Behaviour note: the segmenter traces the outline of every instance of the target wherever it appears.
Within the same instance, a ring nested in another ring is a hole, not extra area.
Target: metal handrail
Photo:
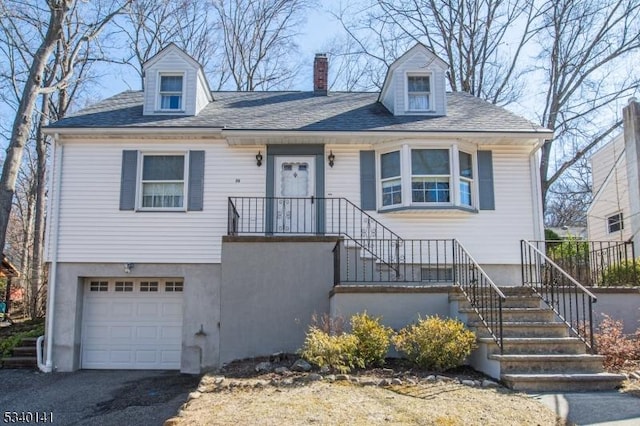
[[[372,241],[391,240],[395,242],[403,241],[401,237],[350,201],[342,197],[229,197],[228,227],[229,231],[233,230],[234,234],[295,234],[334,235],[348,238],[371,256],[398,272],[398,261],[390,252],[379,245],[364,243]]]
[[[491,279],[460,242],[455,239],[453,240],[454,254],[454,268],[455,274],[454,281],[459,287],[482,322],[500,349],[501,353],[504,351],[503,332],[503,304],[507,297]]]
[[[597,297],[565,271],[556,263],[529,241],[521,240],[521,260],[522,284],[529,287],[553,310],[560,320],[566,324],[574,334],[584,342],[591,351],[595,351],[593,328],[593,304],[597,302]]]
[[[620,285],[620,277],[614,276],[612,282],[612,276],[607,273],[611,268],[632,264],[625,276],[633,284],[637,284],[640,277],[636,275],[636,263],[634,245],[632,241],[605,241],[570,239],[562,240],[548,240],[528,241],[539,250],[542,251],[562,269],[570,275],[577,281],[587,286],[603,286]]]

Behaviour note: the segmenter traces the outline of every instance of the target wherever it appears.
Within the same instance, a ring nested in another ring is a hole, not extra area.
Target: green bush
[[[357,339],[356,356],[359,362],[366,367],[373,366],[378,366],[383,364],[391,342],[391,338],[394,331],[390,328],[380,324],[380,318],[375,318],[368,316],[365,310],[365,313],[353,315],[350,320],[352,333]]]
[[[611,265],[604,269],[601,281],[599,284],[602,286],[640,286],[640,259],[628,260],[620,262],[621,263]]]
[[[404,353],[409,360],[421,368],[438,371],[443,371],[461,365],[476,346],[476,336],[472,331],[465,329],[463,323],[455,319],[442,319],[437,316],[430,316],[404,328],[393,338],[394,345],[399,352]]]
[[[4,338],[0,339],[0,357],[7,357],[11,355],[13,348],[18,346],[21,342],[22,338],[31,337],[38,337],[44,334],[44,324],[37,324],[32,330],[16,333]]]
[[[309,362],[320,367],[328,367],[333,370],[343,373],[346,373],[357,367],[363,368],[364,364],[356,355],[358,340],[353,334],[346,334],[332,335],[312,325],[306,335],[303,346],[299,352],[302,357]]]

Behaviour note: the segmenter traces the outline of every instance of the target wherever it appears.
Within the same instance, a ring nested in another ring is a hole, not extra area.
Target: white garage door
[[[133,280],[111,279],[90,279],[85,283],[82,327],[82,351],[81,366],[86,369],[180,369],[182,324],[183,281],[179,279],[143,279]]]

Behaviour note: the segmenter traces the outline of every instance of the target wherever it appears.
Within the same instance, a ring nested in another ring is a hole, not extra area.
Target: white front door
[[[292,233],[297,234],[314,233],[316,229],[315,218],[316,205],[314,201],[315,193],[315,156],[276,156],[275,161],[275,172],[274,193],[276,206],[274,220],[274,229],[276,233]]]

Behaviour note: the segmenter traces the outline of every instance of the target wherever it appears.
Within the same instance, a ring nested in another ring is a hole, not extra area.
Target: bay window
[[[395,151],[381,155],[381,172],[382,194],[382,202],[383,206],[398,205],[402,203],[401,165],[400,151]]]
[[[453,144],[448,147],[428,148],[416,147],[406,144],[397,150],[380,154],[379,159],[380,175],[381,206],[382,210],[398,208],[452,208],[473,209],[476,205],[475,185],[474,180],[475,172],[475,155],[470,153],[459,150],[457,144]]]
[[[412,180],[411,184],[412,192],[412,202],[450,202],[450,185],[449,149],[413,149],[411,152],[411,166]]]
[[[460,151],[459,153],[459,177],[460,199],[460,205],[471,206],[472,204],[472,190],[473,176],[472,157],[470,154]]]

